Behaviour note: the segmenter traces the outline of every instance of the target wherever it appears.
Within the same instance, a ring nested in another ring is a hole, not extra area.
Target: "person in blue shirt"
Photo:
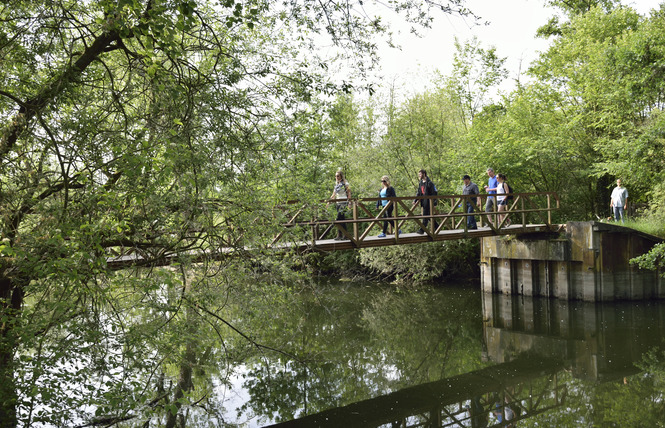
[[[483,186],[489,195],[495,195],[496,193],[498,182],[496,175],[493,168],[488,168],[487,173],[489,177],[488,181],[488,185]],[[488,196],[486,201],[485,212],[489,213],[495,211],[495,198],[492,196]],[[488,221],[492,222],[491,217],[487,216]]]
[[[381,179],[382,188],[379,191],[379,197],[382,198],[396,197],[395,189],[391,186],[389,177],[385,175]],[[381,217],[386,218],[392,217],[394,208],[394,204],[391,204],[388,199],[382,199],[377,202],[377,208],[384,207],[389,205]],[[377,236],[380,238],[385,238],[388,227],[389,222],[392,225],[393,233],[396,229],[396,225],[394,220],[387,220],[383,222],[383,229],[382,233]]]

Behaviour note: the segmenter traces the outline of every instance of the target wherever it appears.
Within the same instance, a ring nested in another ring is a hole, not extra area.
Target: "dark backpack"
[[[432,181],[433,194],[432,192],[433,197],[438,195],[438,191],[436,187]],[[433,205],[435,206],[438,205],[438,199],[434,199],[433,201]]]
[[[512,196],[513,191],[512,187],[507,183],[504,183],[504,184],[506,188],[506,193],[507,193],[511,194],[507,197],[507,200],[513,200],[514,198],[513,194]]]

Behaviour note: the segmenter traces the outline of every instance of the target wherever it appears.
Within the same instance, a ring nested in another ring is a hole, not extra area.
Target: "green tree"
[[[556,133],[574,141],[581,150],[582,159],[588,166],[579,170],[580,175],[589,185],[585,186],[596,198],[596,203],[587,207],[588,212],[602,215],[609,199],[609,186],[615,177],[620,177],[630,184],[634,203],[643,204],[652,196],[662,168],[660,157],[652,156],[662,145],[662,139],[657,129],[661,114],[663,89],[660,66],[663,42],[662,11],[653,11],[650,17],[644,18],[631,9],[623,7],[610,10],[594,7],[585,13],[572,16],[569,24],[570,28],[554,41],[550,49],[535,63],[530,72],[557,95],[557,109],[565,120],[552,125],[556,127]]]
[[[475,36],[472,40],[462,43],[455,37],[455,45],[456,51],[453,61],[453,71],[447,80],[447,84],[455,95],[465,115],[462,123],[467,124],[471,123],[479,111],[486,103],[489,92],[506,78],[508,73],[504,67],[505,59],[497,56],[495,47],[482,48],[479,41]]]
[[[362,2],[237,1],[177,0],[58,0],[54,1],[17,1],[0,5],[0,81],[0,239],[0,425],[30,424],[36,419],[61,424],[56,412],[35,414],[33,404],[39,400],[57,410],[83,403],[58,399],[57,385],[108,374],[121,355],[140,365],[137,352],[146,336],[130,334],[132,304],[174,315],[153,325],[174,324],[193,315],[177,304],[157,305],[161,297],[172,293],[180,297],[166,300],[200,309],[202,295],[172,271],[138,270],[131,277],[112,273],[121,267],[157,266],[175,260],[186,267],[197,253],[217,254],[221,248],[259,242],[251,236],[271,233],[256,225],[273,214],[271,200],[284,200],[285,193],[269,179],[274,173],[283,184],[289,167],[308,157],[321,141],[312,125],[317,113],[307,105],[318,96],[352,88],[352,76],[329,77],[325,66],[335,58],[325,57],[312,44],[327,38],[338,48],[333,55],[354,59],[360,75],[372,62],[374,34],[386,31],[380,20],[361,11]],[[97,416],[127,417],[127,408],[148,398],[131,392],[147,387],[112,376],[91,400],[107,400],[108,407],[99,406]],[[422,8],[404,0],[390,5],[405,12],[412,21],[427,25],[431,19],[428,7],[441,8],[450,13],[467,13],[460,1],[430,2]],[[307,138],[286,138],[286,132],[265,133],[276,116],[292,130],[307,126]],[[175,366],[188,363],[191,345],[174,340]],[[67,367],[66,361],[78,363],[98,362],[74,373],[67,368],[49,371],[44,367]],[[100,314],[100,307],[116,307],[117,323],[106,321]],[[165,344],[174,338],[156,326],[151,337]],[[106,343],[109,349],[125,346],[125,351],[105,353],[89,343]],[[311,177],[319,173],[311,162],[301,171],[289,171]],[[118,253],[126,257],[124,265],[108,261]],[[58,345],[46,354],[41,351],[47,340]],[[181,392],[189,389],[186,373],[182,372]],[[120,411],[120,397],[132,397]],[[179,413],[178,406],[171,402],[168,411]]]
[[[563,199],[561,212],[554,213],[559,219],[588,217],[588,213],[594,211],[596,190],[594,184],[596,180],[590,177],[592,171],[590,166],[595,160],[593,147],[583,138],[584,134],[578,124],[568,122],[565,112],[560,109],[561,95],[544,85],[533,84],[520,88],[503,99],[503,104],[489,107],[478,114],[468,135],[469,158],[476,158],[478,163],[484,162],[499,172],[506,174],[511,185],[520,192],[556,191]]]

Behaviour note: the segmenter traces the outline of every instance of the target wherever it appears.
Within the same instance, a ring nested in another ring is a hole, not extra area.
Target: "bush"
[[[372,248],[360,250],[360,264],[374,272],[388,278],[392,278],[399,282],[404,281],[422,282],[458,276],[478,276],[479,244],[477,239],[467,239],[469,240],[450,241],[398,246]]]

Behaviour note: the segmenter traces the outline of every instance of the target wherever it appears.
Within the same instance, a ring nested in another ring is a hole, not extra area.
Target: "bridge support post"
[[[627,228],[611,224],[592,222],[572,222],[567,224],[564,236],[549,234],[510,236],[481,237],[481,282],[483,291],[487,293],[493,292],[514,295],[537,296],[549,296],[567,300],[603,301],[622,300],[636,300],[654,298],[665,299],[665,282],[656,272],[641,270],[629,263],[631,259],[647,252],[660,239]]]

